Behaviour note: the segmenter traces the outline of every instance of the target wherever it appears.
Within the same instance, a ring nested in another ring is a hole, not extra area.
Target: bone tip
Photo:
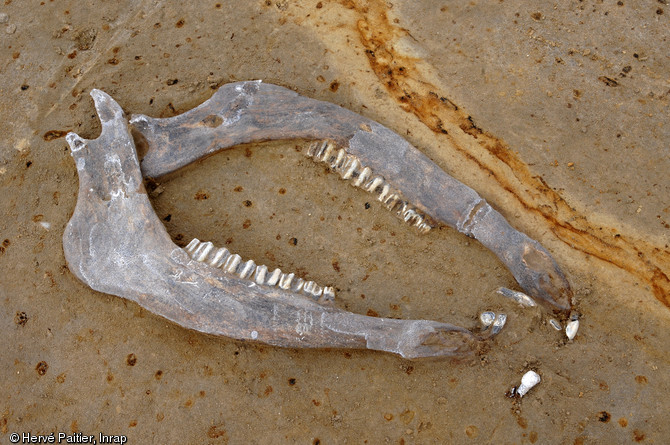
[[[65,137],[65,138],[69,145],[71,150],[72,154],[76,153],[84,147],[87,141],[81,137],[77,134],[73,132],[69,132]]]
[[[101,121],[103,124],[123,118],[123,111],[119,105],[111,96],[99,89],[92,89],[90,94],[94,101],[96,109]]]

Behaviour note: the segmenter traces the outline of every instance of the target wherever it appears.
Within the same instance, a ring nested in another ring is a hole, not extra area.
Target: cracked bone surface
[[[122,110],[109,95],[94,89],[91,93],[102,124],[102,133],[96,140],[86,140],[73,133],[66,136],[78,170],[79,188],[77,205],[62,237],[65,257],[71,271],[82,281],[95,290],[132,300],[150,311],[185,327],[206,333],[288,347],[364,348],[391,352],[409,358],[465,355],[477,350],[480,343],[490,337],[490,333],[475,334],[463,328],[434,321],[375,318],[347,312],[318,302],[304,293],[294,292],[289,279],[289,286],[258,285],[250,275],[251,263],[234,258],[225,270],[210,263],[215,259],[208,256],[215,248],[207,243],[200,251],[191,244],[190,253],[174,244],[152,208],[144,187],[135,146]]]
[[[244,143],[297,138],[319,141],[311,146],[307,153],[314,161],[324,163],[353,185],[375,194],[383,204],[424,233],[437,223],[446,224],[479,241],[497,255],[510,271],[524,291],[550,309],[568,315],[573,294],[568,281],[549,252],[536,241],[513,228],[506,220],[472,189],[449,175],[400,136],[378,123],[336,105],[308,98],[282,87],[257,81],[247,81],[223,85],[211,98],[192,110],[171,118],[153,118],[142,115],[132,116],[131,123],[142,133],[148,144],[147,152],[141,163],[144,176],[158,177],[218,151]]]

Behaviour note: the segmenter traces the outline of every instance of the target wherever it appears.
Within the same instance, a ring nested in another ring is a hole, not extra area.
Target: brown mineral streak
[[[435,93],[438,89],[422,73],[417,65],[418,59],[403,55],[394,50],[393,42],[399,38],[410,35],[408,31],[391,23],[386,12],[386,3],[378,4],[373,2],[363,7],[358,2],[344,1],[344,6],[354,9],[361,17],[357,24],[357,30],[373,71],[389,93],[405,111],[413,114],[428,128],[439,135],[447,138],[451,144],[462,156],[495,179],[502,188],[513,196],[523,208],[541,217],[547,224],[556,237],[573,248],[619,267],[651,285],[655,297],[670,309],[670,281],[668,269],[670,262],[670,252],[659,248],[645,241],[622,235],[618,237],[615,245],[596,233],[600,230],[569,206],[563,198],[546,184],[540,176],[533,175],[528,166],[513,153],[503,141],[475,126],[470,117],[450,100]],[[455,124],[463,131],[459,134],[446,133],[445,123]],[[469,150],[474,147],[480,147],[493,157],[490,162],[482,156],[483,152],[476,155]],[[509,180],[508,172],[512,173],[518,182],[516,186]],[[603,233],[612,233],[615,229],[607,230],[602,229]]]

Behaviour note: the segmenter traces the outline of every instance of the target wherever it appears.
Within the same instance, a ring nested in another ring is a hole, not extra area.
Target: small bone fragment
[[[550,320],[549,318],[549,323],[555,330],[559,331],[563,330],[559,321],[553,318],[551,318]]]

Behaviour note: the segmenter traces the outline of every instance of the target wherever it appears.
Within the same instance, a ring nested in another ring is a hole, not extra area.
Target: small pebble
[[[13,34],[16,30],[16,25],[14,24],[8,24],[5,29],[5,32],[8,34]]]
[[[0,13],[0,24],[3,24],[8,22],[9,21],[9,17],[8,14],[3,12],[4,13]]]

